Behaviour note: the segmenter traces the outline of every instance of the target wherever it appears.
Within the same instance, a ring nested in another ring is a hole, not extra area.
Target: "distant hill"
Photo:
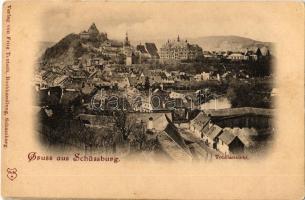
[[[203,37],[191,39],[188,40],[192,43],[196,43],[204,49],[202,50],[213,51],[229,51],[227,50],[233,51],[237,51],[249,49],[260,48],[265,46],[266,47],[272,52],[273,48],[273,44],[269,42],[264,42],[258,41],[248,38],[237,36],[206,36],[208,37]]]

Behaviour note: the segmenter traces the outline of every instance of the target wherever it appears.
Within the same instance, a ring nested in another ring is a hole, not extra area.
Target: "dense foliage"
[[[273,84],[268,81],[260,80],[251,80],[253,81],[247,83],[234,80],[230,82],[228,86],[227,92],[226,94],[232,105],[232,107],[249,107],[270,108],[271,106],[271,100],[270,93],[272,89],[272,85]]]

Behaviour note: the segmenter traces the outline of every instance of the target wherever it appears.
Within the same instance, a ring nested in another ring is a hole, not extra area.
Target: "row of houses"
[[[213,149],[219,150],[220,152],[229,154],[230,153],[236,153],[243,152],[245,146],[237,135],[235,135],[230,131],[223,131],[223,129],[211,121],[210,117],[203,112],[200,112],[195,119],[193,119],[190,123],[190,130],[193,131],[196,136],[204,141],[206,145]]]
[[[257,135],[256,129],[246,127],[242,128],[238,128],[235,126],[243,126],[239,124],[235,124],[227,125],[228,124],[215,123],[215,117],[219,119],[225,117],[227,119],[231,117],[238,117],[242,114],[246,115],[251,114],[266,116],[270,116],[270,112],[265,109],[241,108],[226,110],[229,112],[221,111],[202,111],[192,119],[192,117],[186,117],[193,120],[189,120],[189,130],[199,138],[213,151],[217,151],[228,154],[235,153],[239,153],[244,151],[244,149],[252,145],[248,136]],[[193,154],[190,148],[194,148],[199,151],[205,152],[203,158],[211,154],[193,142],[182,134],[180,129],[173,123],[173,112],[168,110],[162,110],[158,112],[140,112],[128,111],[130,120],[135,123],[144,123],[147,130],[153,133],[157,133],[157,138],[165,152],[175,159],[193,159]],[[80,102],[85,103],[84,92],[80,91],[61,90],[59,86],[44,90],[40,90],[39,94],[42,95],[40,99],[42,104],[39,106],[44,106],[61,103],[62,104],[67,105],[67,109],[76,109],[73,105],[80,104],[76,102]],[[184,98],[183,94],[173,92],[172,94],[167,94],[174,98]],[[46,106],[46,113],[52,117],[52,110]],[[250,122],[245,121],[245,126],[251,126],[256,123],[250,121]],[[92,122],[92,125],[96,125],[97,122]],[[223,117],[223,113],[228,113]]]
[[[164,159],[165,158],[170,161],[173,160],[173,161],[192,162],[196,160],[207,160],[212,158],[212,155],[210,151],[197,144],[195,141],[189,140],[173,122],[172,116],[171,112],[165,111],[164,112],[150,113],[129,113],[128,118],[132,119],[134,123],[142,124],[143,130],[149,138],[154,138],[159,145],[159,149],[158,150],[160,157],[160,153]],[[128,137],[132,140],[133,136]]]
[[[208,146],[211,148],[226,154],[243,152],[245,148],[252,147],[253,143],[252,137],[257,137],[261,135],[272,134],[274,130],[273,129],[272,119],[273,111],[269,109],[251,108],[236,108],[232,109],[209,110],[201,111],[194,119],[190,121],[189,125],[189,129]]]
[[[86,80],[90,75],[90,73],[85,70],[80,70],[78,69],[74,70],[72,69],[68,71],[70,72],[61,73],[52,71],[47,71],[43,70],[41,71],[35,75],[34,82],[36,89],[43,89],[45,88],[58,86],[61,87],[68,87],[73,86],[73,88],[80,88],[85,84]]]
[[[224,59],[235,62],[240,61],[256,61],[265,60],[269,59],[271,55],[269,50],[267,47],[263,47],[261,48],[257,48],[247,49],[243,51],[238,51],[234,52],[230,51],[204,51],[203,54],[204,58],[209,59]]]

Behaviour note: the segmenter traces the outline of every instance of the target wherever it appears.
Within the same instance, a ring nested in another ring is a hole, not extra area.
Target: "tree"
[[[145,79],[145,85],[144,83],[145,90],[149,90],[150,86],[150,83],[148,75]]]
[[[269,108],[270,106],[270,94],[269,96],[267,92],[271,90],[269,85],[260,81],[249,83],[245,83],[233,81],[229,84],[229,87],[227,91],[227,96],[228,98],[231,102],[233,108],[236,107],[252,107]]]
[[[134,126],[134,119],[132,119],[128,118],[127,113],[125,111],[121,110],[117,110],[113,112],[113,115],[116,127],[117,127],[125,142],[127,140]]]
[[[96,133],[88,128],[87,128],[82,124],[81,123],[81,128],[77,132],[77,136],[79,141],[78,141],[79,143],[84,145],[85,149],[85,151],[89,149],[91,150],[98,145],[97,140]]]
[[[135,142],[139,144],[139,149],[142,150],[146,147],[145,146],[144,143],[145,145],[147,138],[147,134],[146,136],[145,129],[143,121],[140,126],[138,126],[135,130],[134,128],[133,133],[135,137]]]
[[[235,91],[233,87],[229,87],[227,91],[227,96],[231,103],[232,102],[237,98]]]

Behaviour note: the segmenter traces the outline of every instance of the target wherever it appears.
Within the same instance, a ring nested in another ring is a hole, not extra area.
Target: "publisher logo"
[[[7,176],[12,182],[16,177],[17,179],[17,170],[18,169],[14,168],[13,169],[7,168]]]

